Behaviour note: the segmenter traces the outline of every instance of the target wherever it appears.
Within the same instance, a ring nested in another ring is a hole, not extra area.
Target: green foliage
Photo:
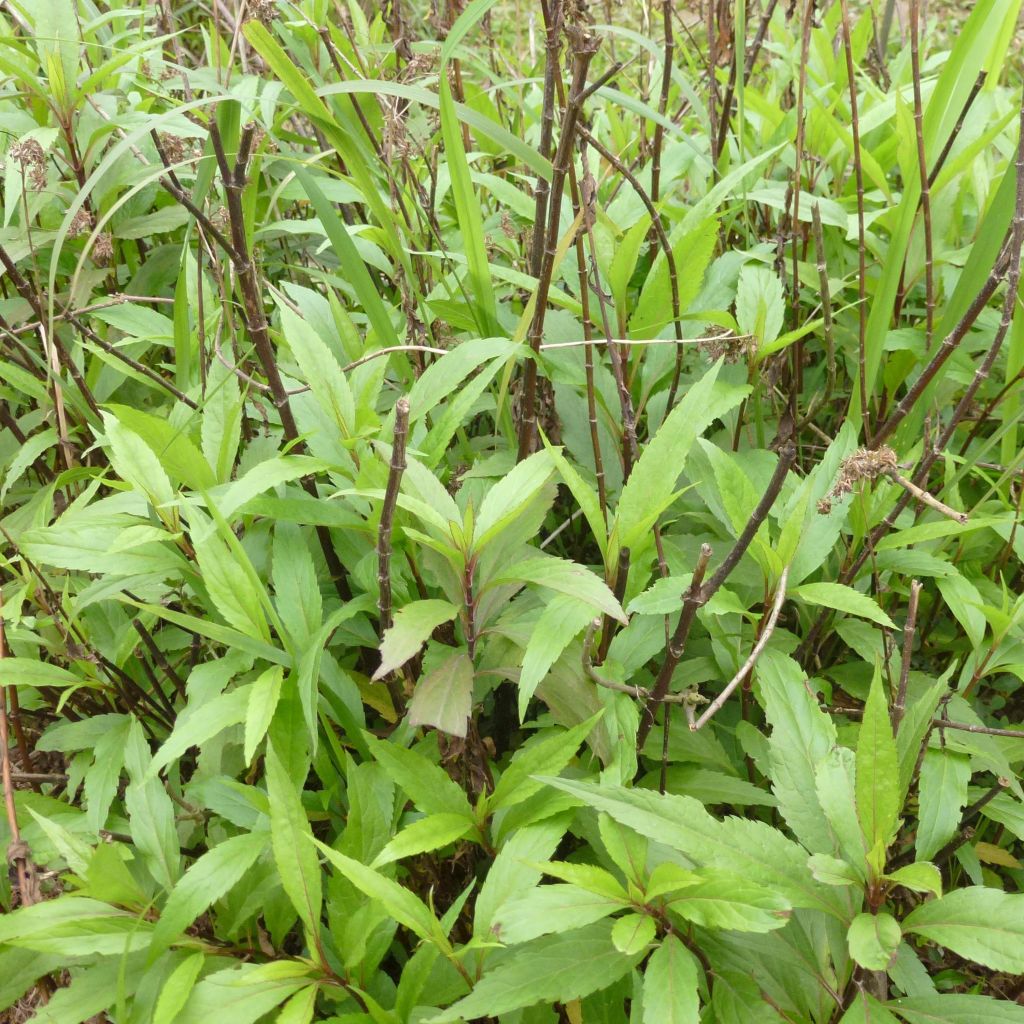
[[[1016,0],[930,13],[912,47],[908,9],[846,5],[718,4],[711,28],[678,5],[657,9],[613,4],[596,23],[579,4],[408,4],[259,0],[240,5],[40,0],[0,12],[3,214],[0,230],[0,717],[6,797],[0,840],[12,864],[0,880],[0,1020],[277,1024],[549,1024],[1024,1023],[1024,785],[1024,532],[1020,520],[1024,313],[1018,270],[1024,213]]]

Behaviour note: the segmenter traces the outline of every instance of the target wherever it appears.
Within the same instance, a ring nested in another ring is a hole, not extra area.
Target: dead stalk
[[[921,191],[920,204],[922,213],[925,251],[926,323],[926,348],[930,348],[933,329],[935,300],[934,287],[933,248],[930,194],[923,130],[923,108],[921,90],[921,74],[919,45],[920,23],[920,0],[911,0],[909,11],[915,133]]]
[[[789,567],[783,570],[778,582],[774,603],[758,639],[745,662],[719,695],[704,712],[696,722],[690,724],[690,731],[698,731],[721,709],[738,686],[746,680],[774,632],[786,595]]]
[[[870,435],[870,412],[868,406],[866,374],[866,332],[867,316],[866,293],[866,247],[864,189],[857,91],[851,38],[850,21],[847,0],[840,0],[843,42],[845,54],[850,101],[854,167],[857,199],[858,239],[858,369],[863,436],[866,440]]]
[[[571,27],[570,35],[573,41],[573,75],[554,161],[544,236],[542,260],[528,342],[534,353],[539,353],[558,243],[562,194],[575,141],[576,129],[588,68],[599,47],[596,37]],[[529,359],[526,364],[523,385],[523,409],[518,456],[521,461],[535,450],[537,438],[537,359]],[[535,233],[541,230],[540,225],[535,224]]]
[[[905,710],[906,699],[916,627],[921,584],[916,580],[911,581],[907,615],[904,631],[900,674],[896,699],[892,711],[892,725],[894,733],[898,732]]]
[[[395,423],[388,478],[378,531],[377,547],[379,596],[378,603],[381,636],[392,624],[392,596],[390,566],[392,550],[391,540],[394,517],[402,476],[406,467],[406,448],[409,425],[410,406],[407,397],[398,398],[395,408]]]

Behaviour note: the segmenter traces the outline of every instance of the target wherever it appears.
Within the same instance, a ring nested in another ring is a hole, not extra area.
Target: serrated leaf
[[[269,837],[266,833],[252,832],[231,837],[215,846],[197,860],[186,872],[174,888],[164,907],[154,930],[150,950],[150,963],[184,932],[186,928],[210,906],[228,892],[245,874],[268,845]]]
[[[856,795],[858,812],[868,849],[878,844],[888,845],[895,829],[900,808],[898,785],[896,748],[890,723],[888,708],[880,672],[876,670],[866,704],[858,738],[856,754]]]
[[[408,707],[408,721],[411,726],[428,725],[454,736],[465,737],[472,706],[474,677],[473,664],[466,653],[461,651],[452,655],[418,680]]]
[[[330,861],[348,881],[367,896],[380,903],[391,917],[425,941],[430,941],[446,948],[441,926],[428,907],[411,892],[389,878],[317,840],[313,840]]]
[[[525,745],[518,750],[503,773],[487,805],[492,811],[513,806],[527,799],[543,787],[543,783],[533,777],[559,772],[570,762],[603,713],[598,714],[564,732],[549,735],[531,744]]]
[[[605,582],[587,568],[570,560],[548,556],[536,556],[501,569],[487,581],[487,587],[517,582],[530,583],[571,596],[625,624],[627,620],[622,608]]]
[[[695,960],[679,939],[674,934],[667,934],[648,961],[644,974],[643,1001],[643,1024],[698,1024],[699,1016],[698,971]]]
[[[1009,895],[995,889],[975,886],[953,891],[939,899],[930,900],[913,910],[903,921],[904,930],[918,934],[949,949],[958,955],[995,970],[1024,973],[1024,895]]]
[[[525,719],[529,703],[536,689],[563,652],[586,627],[594,617],[594,608],[572,596],[559,594],[546,605],[531,634],[525,651],[519,680],[518,705],[521,720]]]
[[[940,897],[942,893],[942,878],[941,873],[936,865],[930,862],[916,862],[900,868],[891,874],[885,876],[887,881],[903,886],[914,891],[926,893]]]
[[[404,748],[395,743],[380,740],[367,733],[365,738],[373,756],[392,780],[405,792],[418,809],[428,814],[453,813],[474,820],[473,811],[464,792],[445,771],[418,752]]]
[[[895,630],[896,626],[885,612],[881,610],[873,599],[847,586],[835,583],[820,582],[818,583],[804,583],[790,591],[791,596],[814,605],[826,607],[869,620],[891,629]]]
[[[382,663],[372,677],[376,682],[401,666],[418,652],[437,626],[452,620],[458,612],[457,607],[446,601],[431,599],[412,602],[395,612],[393,625],[385,631],[380,648]]]
[[[312,829],[296,788],[296,783],[289,776],[272,742],[269,742],[266,754],[266,776],[269,801],[273,853],[285,892],[303,923],[309,936],[314,939],[318,936],[322,899],[322,887],[320,866],[311,842]]]
[[[627,905],[625,901],[585,890],[575,885],[558,883],[539,886],[524,895],[508,900],[497,913],[491,929],[500,941],[507,944],[520,944],[554,932],[564,932],[591,924],[621,910]]]
[[[370,867],[376,868],[404,858],[443,847],[463,837],[473,828],[473,823],[463,815],[444,812],[425,817],[410,824],[391,840],[387,844],[374,860]]]
[[[926,861],[942,848],[952,837],[959,825],[962,810],[966,804],[971,773],[970,758],[965,754],[947,749],[928,749],[925,753],[919,776],[919,819],[915,842],[915,851],[917,859]]]
[[[618,952],[611,942],[611,923],[599,922],[585,928],[542,938],[518,950],[515,958],[507,960],[484,975],[475,985],[473,992],[436,1016],[426,1019],[433,1024],[498,1015],[543,1002],[569,1002],[609,986],[631,970],[643,954],[627,956]]]

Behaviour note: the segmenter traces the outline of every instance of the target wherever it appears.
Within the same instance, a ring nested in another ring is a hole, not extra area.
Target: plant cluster
[[[3,222],[0,232],[0,841],[11,867],[0,879],[0,1020],[38,1022],[360,1024],[1021,1024],[1024,1020],[1024,529],[1024,289],[1024,109],[1014,36],[1022,0],[980,0],[945,23],[910,3],[632,3],[590,9],[575,0],[363,5],[353,0],[8,0],[0,14]]]

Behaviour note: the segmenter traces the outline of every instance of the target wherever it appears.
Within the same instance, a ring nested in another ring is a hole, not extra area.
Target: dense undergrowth
[[[1021,0],[985,0],[924,19],[917,2],[582,6],[574,0],[436,6],[345,2],[8,0],[0,16],[3,177],[0,296],[0,715],[9,871],[0,882],[0,1004],[10,1021],[223,1022],[706,1024],[1024,1021],[1024,728],[1024,529],[1021,85],[1014,35]]]

